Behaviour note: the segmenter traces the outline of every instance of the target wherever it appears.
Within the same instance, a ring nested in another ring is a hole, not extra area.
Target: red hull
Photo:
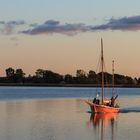
[[[118,117],[118,113],[94,113],[91,117],[90,119],[94,124],[99,123],[100,120],[103,120],[104,123],[107,124],[111,121],[114,120]]]
[[[119,112],[119,108],[112,107],[104,105],[98,105],[93,103],[89,101],[86,101],[87,104],[91,106],[90,107],[93,113],[118,113]]]

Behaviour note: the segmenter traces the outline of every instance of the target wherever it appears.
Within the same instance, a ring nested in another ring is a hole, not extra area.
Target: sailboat
[[[101,59],[100,57],[101,61],[101,73],[102,81],[101,79],[102,83],[101,82],[102,86],[101,95],[101,100],[98,99],[98,101],[95,97],[93,101],[89,100],[86,100],[86,103],[90,106],[92,113],[118,113],[119,111],[120,110],[118,105],[116,104],[115,103],[116,98],[119,96],[116,95],[115,97],[114,82],[114,61],[112,61],[112,76],[113,74],[112,79],[112,96],[109,100],[109,98],[105,98],[104,95],[104,62],[103,47],[103,41],[101,38]]]

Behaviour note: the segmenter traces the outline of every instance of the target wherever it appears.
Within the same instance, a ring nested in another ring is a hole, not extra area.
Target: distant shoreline
[[[28,87],[32,86],[30,87],[102,87],[100,85],[92,84],[50,84],[46,83],[48,84],[42,83],[43,84],[37,83],[0,83],[0,87],[3,86],[8,86],[6,87],[10,86],[25,87],[27,86]],[[119,88],[140,88],[140,85],[117,85],[114,87]],[[110,88],[113,86],[109,85],[110,86],[106,86]]]

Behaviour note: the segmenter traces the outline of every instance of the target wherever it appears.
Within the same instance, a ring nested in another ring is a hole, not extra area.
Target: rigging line
[[[99,57],[96,69],[95,70],[96,74],[98,70],[98,69],[100,66],[101,61],[100,57]]]
[[[101,66],[100,67],[101,62],[101,58],[100,60],[101,56],[100,55],[98,61],[97,66],[95,71],[96,73],[96,80],[98,88],[97,86],[96,90],[96,94],[98,92],[99,82],[99,77],[97,72],[99,71]]]
[[[109,84],[107,74],[106,64],[105,61],[103,63],[105,71],[104,70],[105,75],[104,73],[105,77],[106,90],[106,93],[104,94],[109,93]]]

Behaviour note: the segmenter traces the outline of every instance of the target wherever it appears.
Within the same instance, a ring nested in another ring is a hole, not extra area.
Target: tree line
[[[6,76],[4,77],[0,77],[0,83],[27,83],[32,84],[36,83],[41,84],[92,84],[96,86],[100,86],[101,84],[101,72],[99,73],[94,72],[96,71],[91,70],[87,72],[83,71],[85,70],[80,69],[76,71],[76,76],[74,76],[70,74],[62,75],[58,73],[51,71],[52,70],[37,69],[34,75],[31,76],[31,75],[26,76],[26,75],[22,69],[21,68],[17,69],[14,69],[10,67],[5,70],[6,74]],[[140,85],[140,78],[131,78],[133,77],[118,74],[114,74],[114,77],[115,85],[120,85],[129,86]],[[109,85],[113,84],[112,83],[112,74],[105,72],[104,73],[104,81]]]

